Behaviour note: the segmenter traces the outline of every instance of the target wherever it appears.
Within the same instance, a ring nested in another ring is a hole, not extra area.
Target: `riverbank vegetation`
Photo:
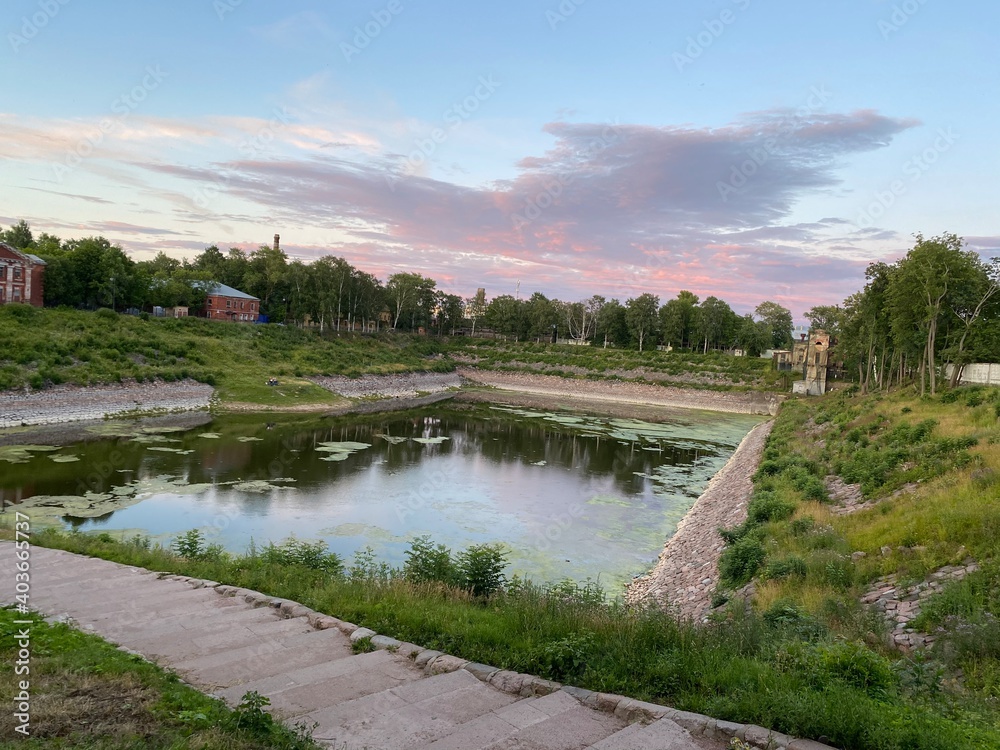
[[[5,747],[34,748],[83,748],[97,750],[319,750],[304,731],[294,732],[271,720],[251,696],[235,711],[181,682],[176,676],[95,636],[64,625],[38,621],[31,624],[30,723],[28,737],[19,737],[14,728],[20,724],[14,713],[19,682],[13,678],[0,681],[0,699],[7,708],[0,716],[0,733],[11,740]],[[9,609],[0,609],[0,659],[12,666],[17,658],[16,620],[26,619]]]

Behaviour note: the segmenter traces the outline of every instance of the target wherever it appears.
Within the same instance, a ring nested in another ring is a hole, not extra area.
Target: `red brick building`
[[[218,320],[226,320],[236,322],[256,322],[259,315],[260,299],[223,284],[212,284],[207,289],[207,295],[203,309],[205,317]]]
[[[26,303],[39,307],[43,306],[44,278],[45,262],[36,256],[20,251],[5,243],[0,242],[0,304],[15,303]]]

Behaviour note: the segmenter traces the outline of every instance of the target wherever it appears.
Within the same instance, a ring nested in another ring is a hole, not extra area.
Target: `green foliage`
[[[299,540],[293,537],[277,545],[272,542],[268,543],[260,553],[261,560],[268,564],[285,565],[295,565],[325,572],[332,575],[340,575],[344,569],[343,562],[339,555],[327,551],[327,543],[320,541],[311,541]]]
[[[766,567],[764,575],[769,579],[774,579],[785,578],[795,576],[802,578],[806,576],[808,569],[805,560],[795,554],[790,556],[769,561]]]
[[[507,552],[498,544],[481,544],[471,546],[459,554],[457,564],[458,581],[461,587],[469,591],[476,597],[488,597],[502,589],[506,582],[504,571],[507,566]]]
[[[529,669],[543,677],[562,682],[578,680],[583,677],[595,644],[593,635],[585,633],[571,633],[565,637],[536,646],[528,658]]]
[[[757,490],[752,496],[748,506],[748,520],[753,526],[773,521],[785,520],[791,516],[794,512],[796,504],[779,496],[775,491]]]
[[[352,641],[351,646],[352,653],[358,654],[374,652],[376,650],[376,646],[372,642],[372,636],[367,636],[365,637],[356,639]]]
[[[766,556],[765,549],[761,540],[755,535],[749,535],[741,538],[726,548],[721,555],[719,566],[721,579],[724,584],[735,587],[748,583],[758,571]]]
[[[413,583],[430,582],[438,582],[454,586],[459,580],[459,571],[450,551],[444,544],[434,544],[429,536],[419,536],[411,542],[410,547],[404,554],[406,559],[403,570],[405,578]]]
[[[233,711],[231,717],[233,726],[238,729],[246,729],[256,733],[265,733],[269,731],[273,723],[273,719],[265,709],[270,703],[270,699],[254,691],[249,691],[242,696],[241,701]]]

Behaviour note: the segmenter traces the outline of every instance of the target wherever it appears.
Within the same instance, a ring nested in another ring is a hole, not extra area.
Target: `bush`
[[[482,544],[469,547],[459,555],[457,568],[460,585],[477,597],[487,597],[501,590],[507,581],[504,572],[507,566],[507,554],[499,544]]]
[[[759,524],[787,519],[794,513],[795,506],[793,502],[780,498],[775,492],[767,491],[759,491],[754,493],[748,506],[748,520],[753,524]]]
[[[220,544],[206,544],[206,540],[202,532],[197,529],[192,529],[178,537],[171,543],[171,550],[180,556],[191,560],[216,561],[223,559],[226,553]]]
[[[409,549],[404,553],[406,560],[403,569],[403,573],[406,579],[414,583],[435,581],[455,586],[459,579],[459,572],[449,549],[443,544],[434,545],[428,535],[418,537],[412,541]]]
[[[116,320],[118,317],[118,313],[113,310],[109,308],[102,308],[97,310],[95,314],[96,317],[103,320]]]
[[[765,572],[765,576],[770,579],[778,579],[792,576],[805,577],[808,571],[806,563],[801,557],[793,555],[784,558],[770,561],[766,567]]]
[[[268,564],[288,565],[296,565],[315,570],[323,571],[333,575],[340,575],[343,571],[343,562],[339,555],[328,552],[326,543],[321,541],[303,541],[292,537],[279,544],[269,543],[260,554],[259,559]]]
[[[726,548],[722,554],[719,562],[721,581],[732,587],[741,586],[749,582],[758,571],[766,556],[763,544],[755,535],[749,535],[742,538],[734,544]]]

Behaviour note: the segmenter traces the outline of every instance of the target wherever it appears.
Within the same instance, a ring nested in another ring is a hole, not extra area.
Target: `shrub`
[[[758,571],[766,556],[763,544],[755,535],[748,535],[725,549],[720,558],[720,575],[723,582],[733,587],[741,586],[749,582]]]
[[[178,555],[185,558],[194,560],[213,561],[222,560],[225,556],[224,548],[218,544],[206,544],[206,540],[202,532],[197,529],[192,529],[178,537],[171,543],[171,549]]]
[[[572,633],[564,638],[548,642],[534,649],[529,659],[529,671],[535,671],[542,676],[562,682],[580,678],[587,667],[589,653],[595,644],[591,634]]]
[[[748,520],[753,524],[759,524],[787,519],[794,513],[795,506],[793,502],[780,498],[776,493],[769,491],[759,491],[754,493],[748,506]]]
[[[770,561],[766,567],[765,572],[765,576],[770,579],[777,579],[792,576],[804,577],[807,573],[807,566],[805,561],[800,557],[792,555],[785,558]]]
[[[100,308],[95,314],[96,317],[103,320],[116,320],[118,317],[118,313],[113,310],[109,308]]]
[[[453,585],[459,580],[459,573],[456,565],[452,558],[451,551],[443,544],[434,545],[428,535],[418,537],[412,541],[409,549],[404,553],[406,560],[403,569],[403,573],[407,580],[418,583],[422,582],[435,581]]]
[[[499,544],[483,544],[470,546],[458,556],[458,575],[461,586],[477,597],[487,597],[501,590],[507,581],[504,572],[507,566],[507,554]]]
[[[303,541],[292,537],[279,544],[269,543],[260,554],[260,559],[266,563],[282,565],[286,564],[297,565],[311,569],[323,571],[333,575],[340,575],[343,571],[343,562],[339,555],[328,552],[326,543],[321,541]]]

